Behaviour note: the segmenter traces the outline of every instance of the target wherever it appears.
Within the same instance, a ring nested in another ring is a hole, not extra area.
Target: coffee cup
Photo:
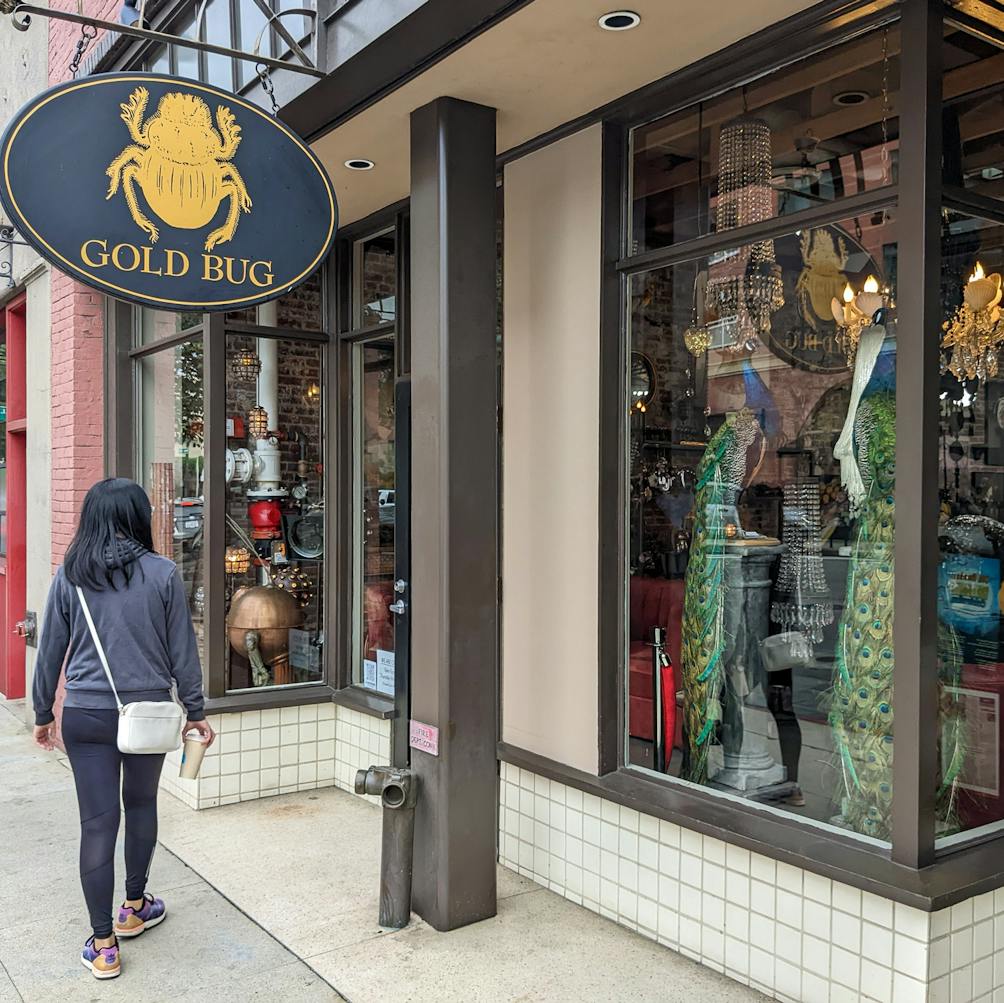
[[[190,731],[185,735],[179,776],[184,779],[197,779],[207,746],[207,743],[198,731]]]

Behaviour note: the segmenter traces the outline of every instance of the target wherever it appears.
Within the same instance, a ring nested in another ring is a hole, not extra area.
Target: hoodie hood
[[[106,566],[110,569],[120,568],[138,559],[148,552],[146,548],[131,538],[121,538],[116,540],[114,546],[105,549],[104,558]]]

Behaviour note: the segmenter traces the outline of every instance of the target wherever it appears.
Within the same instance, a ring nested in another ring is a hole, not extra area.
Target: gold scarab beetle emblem
[[[107,200],[121,188],[133,220],[155,243],[159,233],[157,226],[145,215],[136,195],[136,186],[141,190],[149,207],[162,222],[175,228],[198,229],[209,225],[224,200],[230,199],[225,223],[208,234],[204,246],[206,251],[233,238],[241,211],[248,213],[253,205],[243,180],[231,161],[241,141],[240,128],[229,108],[221,105],[216,108],[216,129],[208,105],[199,96],[176,92],[163,95],[154,115],[144,122],[143,117],[150,94],[141,85],[133,91],[127,103],[121,104],[121,116],[133,141],[112,161],[106,172],[110,179]]]

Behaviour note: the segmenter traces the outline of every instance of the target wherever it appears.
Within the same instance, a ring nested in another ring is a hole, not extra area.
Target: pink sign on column
[[[412,719],[410,723],[410,733],[409,744],[411,748],[420,750],[434,756],[438,756],[439,728],[434,726],[423,724]]]

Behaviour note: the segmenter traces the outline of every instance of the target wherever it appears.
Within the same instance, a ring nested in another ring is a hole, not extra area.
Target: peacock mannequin
[[[857,353],[847,418],[834,450],[855,519],[844,609],[837,630],[833,686],[828,718],[841,771],[840,812],[842,823],[859,833],[886,841],[891,836],[893,743],[895,467],[895,355],[884,348],[886,327],[876,324],[862,332]],[[956,713],[943,714],[942,740],[945,764],[939,795],[940,814],[943,821],[952,813],[955,786],[961,764],[961,729]],[[960,664],[957,641],[950,627],[939,632],[940,671],[943,682],[958,679]]]
[[[717,725],[723,720],[723,691],[725,687],[725,653],[731,639],[726,628],[726,512],[732,510],[739,494],[762,460],[765,444],[761,427],[751,412],[745,408],[728,418],[710,440],[696,470],[695,520],[685,584],[681,647],[685,724],[685,750],[682,778],[701,784],[707,783],[709,750],[714,741]]]

